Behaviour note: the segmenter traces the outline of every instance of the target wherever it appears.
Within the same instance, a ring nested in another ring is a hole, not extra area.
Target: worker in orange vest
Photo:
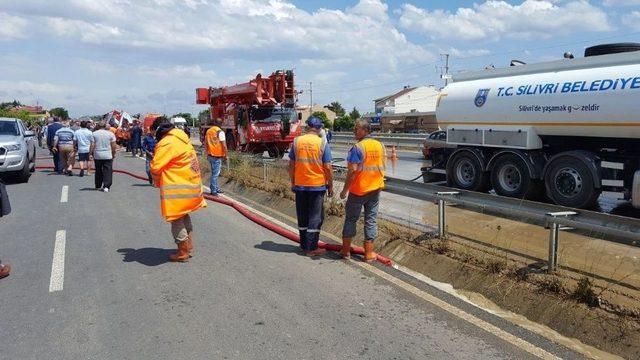
[[[327,251],[318,247],[320,231],[324,218],[324,197],[327,192],[329,196],[333,196],[333,179],[331,161],[331,151],[329,145],[320,135],[320,131],[323,127],[322,121],[316,117],[312,117],[307,120],[307,129],[305,134],[295,138],[289,153],[289,172],[292,189],[295,193],[296,210],[300,240],[300,248],[307,256],[318,256]]]
[[[207,206],[206,202],[203,197],[200,168],[195,150],[185,132],[174,127],[166,117],[160,117],[154,121],[151,129],[156,132],[157,142],[150,168],[156,186],[160,188],[161,208],[162,214],[166,221],[171,222],[171,230],[178,249],[177,253],[170,255],[170,261],[186,262],[193,252],[193,229],[190,217],[190,213]]]
[[[219,127],[221,123],[221,119],[218,118],[214,120],[214,125],[208,129],[205,135],[205,146],[210,164],[211,170],[210,189],[211,195],[216,196],[223,193],[222,189],[218,185],[218,179],[220,172],[223,158],[228,161],[228,153],[226,143],[226,139],[224,131]]]
[[[344,187],[340,195],[343,200],[348,197],[345,207],[345,220],[342,233],[342,244],[341,256],[346,259],[350,258],[350,251],[352,239],[356,234],[356,224],[364,207],[364,239],[365,261],[369,262],[375,260],[376,256],[373,250],[373,242],[377,235],[377,217],[380,192],[384,187],[384,179],[386,163],[386,151],[384,145],[379,141],[369,137],[371,129],[369,123],[365,120],[357,120],[354,131],[357,142],[349,151],[347,158],[348,170]]]

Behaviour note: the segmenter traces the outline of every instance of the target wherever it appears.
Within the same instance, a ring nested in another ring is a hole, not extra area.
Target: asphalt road
[[[314,260],[298,255],[295,244],[250,222],[229,207],[213,203],[192,216],[195,228],[195,257],[185,264],[168,263],[165,258],[174,249],[168,224],[160,218],[158,190],[128,176],[116,174],[110,194],[93,190],[93,176],[83,178],[54,175],[38,170],[27,184],[8,185],[14,213],[0,220],[0,256],[11,263],[15,269],[10,277],[0,280],[0,358],[12,359],[355,359],[528,359],[537,357],[523,349],[521,340],[537,349],[565,358],[580,358],[577,354],[423,284],[403,279],[420,291],[443,300],[515,337],[518,341],[506,341],[481,326],[476,325],[375,274],[354,262],[345,262],[331,256]],[[120,155],[114,166],[143,174],[145,162]],[[61,202],[61,190],[68,185],[68,202]],[[403,277],[385,269],[389,275]]]

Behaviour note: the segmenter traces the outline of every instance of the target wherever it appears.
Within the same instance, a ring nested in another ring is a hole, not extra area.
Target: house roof
[[[375,102],[377,102],[384,101],[390,99],[394,99],[407,93],[412,91],[416,89],[418,87],[407,87],[391,95],[386,96],[376,99],[372,100]]]

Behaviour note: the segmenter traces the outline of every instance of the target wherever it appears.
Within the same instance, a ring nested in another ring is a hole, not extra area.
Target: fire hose
[[[246,218],[263,227],[294,242],[299,243],[300,239],[298,234],[263,218],[252,212],[237,202],[226,198],[213,196],[208,194],[204,194],[205,199],[232,207]],[[339,252],[343,246],[336,244],[329,244],[319,240],[318,246],[329,251]],[[137,179],[147,181],[147,176],[138,175],[125,170],[115,169],[112,172],[128,175]],[[376,260],[384,265],[391,266],[393,261],[379,254],[376,254]],[[351,246],[350,254],[364,255],[364,248],[356,246]],[[36,166],[36,169],[40,170],[53,169],[53,166]]]

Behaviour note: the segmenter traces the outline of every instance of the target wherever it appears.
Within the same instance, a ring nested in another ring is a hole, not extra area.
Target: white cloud
[[[478,57],[488,55],[492,52],[491,51],[487,49],[466,49],[464,50],[452,47],[445,51],[441,51],[441,53],[445,53],[446,52],[457,58],[461,58]]]
[[[504,37],[522,39],[547,38],[558,35],[563,35],[588,31],[595,32],[607,31],[612,29],[606,13],[584,0],[579,0],[559,3],[555,1],[526,0],[518,5],[512,5],[504,1],[491,0],[480,4],[474,4],[472,8],[458,8],[456,12],[452,12],[441,10],[427,10],[408,4],[403,5],[400,18],[400,24],[404,29],[413,30],[434,38],[447,38],[467,40],[479,40],[484,39],[496,41]]]
[[[626,15],[622,16],[622,20],[623,24],[632,28],[635,30],[640,30],[640,11],[632,11],[632,12]]]
[[[211,70],[203,70],[200,65],[192,65],[188,66],[178,65],[170,68],[154,67],[145,66],[139,67],[138,72],[160,78],[174,78],[182,80],[187,79],[196,79],[202,81],[211,81],[216,77],[216,73]]]
[[[10,81],[0,80],[0,89],[12,93],[22,95],[48,95],[62,93],[71,90],[71,88],[67,86],[43,82],[44,83],[39,83],[27,81]]]
[[[0,12],[0,41],[6,41],[24,38],[26,36],[25,32],[27,24],[27,21],[19,17]]]

